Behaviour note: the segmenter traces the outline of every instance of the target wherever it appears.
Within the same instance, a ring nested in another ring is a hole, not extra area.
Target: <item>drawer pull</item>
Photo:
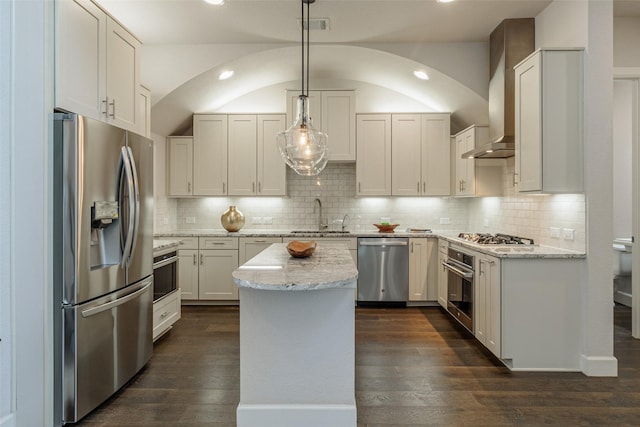
[[[160,317],[161,319],[169,315],[171,313],[166,311],[164,312],[160,315]]]

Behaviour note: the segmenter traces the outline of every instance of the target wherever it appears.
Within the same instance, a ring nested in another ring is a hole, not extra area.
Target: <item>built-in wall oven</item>
[[[153,268],[153,273],[154,277],[153,284],[153,301],[155,302],[179,288],[178,287],[178,263],[177,248],[169,248],[155,252],[154,251]]]
[[[473,305],[474,283],[474,257],[456,248],[449,248],[447,260],[442,264],[447,270],[447,310],[467,329],[473,333],[473,317],[474,309]]]

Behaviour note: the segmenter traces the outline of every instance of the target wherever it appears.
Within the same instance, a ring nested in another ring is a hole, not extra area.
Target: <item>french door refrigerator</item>
[[[130,380],[150,359],[152,352],[152,312],[153,278],[152,274],[153,216],[153,149],[151,140],[105,123],[71,113],[54,113],[53,128],[54,133],[53,232],[54,314],[55,411],[56,424],[74,423],[82,418]]]

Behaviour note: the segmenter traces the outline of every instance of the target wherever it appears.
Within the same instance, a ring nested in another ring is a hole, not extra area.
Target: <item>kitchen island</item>
[[[273,244],[233,272],[233,279],[239,289],[240,311],[240,402],[237,409],[237,427],[337,426],[356,426],[355,383],[355,320],[354,293],[356,288],[357,270],[347,247],[340,244],[321,243],[309,258],[293,258],[287,253],[286,244]]]

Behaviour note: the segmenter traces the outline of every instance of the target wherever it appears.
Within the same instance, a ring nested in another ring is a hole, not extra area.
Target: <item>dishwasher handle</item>
[[[380,247],[389,246],[408,246],[408,243],[404,241],[379,242],[369,241],[365,241],[363,242],[359,242],[360,247],[361,246],[382,246]]]

